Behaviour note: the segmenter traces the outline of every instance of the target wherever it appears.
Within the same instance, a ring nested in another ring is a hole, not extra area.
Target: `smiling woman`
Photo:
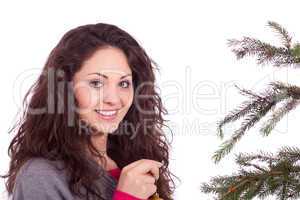
[[[174,185],[169,168],[169,145],[161,127],[165,126],[163,116],[166,112],[156,91],[154,85],[155,80],[153,63],[143,49],[132,36],[114,25],[100,23],[81,26],[67,32],[51,53],[37,81],[26,94],[24,101],[28,100],[28,104],[24,104],[24,113],[20,120],[10,131],[16,133],[9,147],[9,152],[11,159],[8,174],[2,177],[7,178],[6,187],[13,199],[21,200],[44,199],[115,199],[148,199],[155,196],[159,193],[164,200],[172,199]]]
[[[127,62],[126,56],[121,49],[113,47],[107,47],[96,51],[93,56],[83,63],[82,69],[75,74],[74,79],[75,95],[79,105],[80,110],[85,110],[81,115],[81,119],[84,119],[103,133],[113,132],[118,126],[118,125],[123,119],[132,104],[133,100],[134,89],[132,85],[132,72]]]

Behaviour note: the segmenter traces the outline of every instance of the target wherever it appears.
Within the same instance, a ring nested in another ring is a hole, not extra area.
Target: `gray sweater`
[[[20,170],[16,178],[15,186],[12,194],[10,198],[14,200],[75,200],[86,199],[84,198],[79,198],[78,196],[74,196],[70,191],[68,187],[67,178],[65,171],[56,169],[56,166],[61,166],[62,163],[55,161],[51,161],[41,158],[32,158],[23,165]],[[99,172],[104,172],[102,177],[97,180],[96,183],[97,187],[99,187],[104,199],[111,200],[117,183],[115,179],[106,172],[101,166],[94,163],[90,163],[95,165],[94,166],[99,168]],[[86,191],[83,187],[81,191]],[[105,186],[108,182],[109,187]]]

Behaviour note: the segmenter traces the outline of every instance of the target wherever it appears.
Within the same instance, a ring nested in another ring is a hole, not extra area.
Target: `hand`
[[[124,167],[121,172],[117,187],[117,190],[125,192],[134,196],[138,198],[145,199],[147,199],[156,192],[157,188],[154,181],[158,180],[159,176],[159,169],[163,164],[157,161],[146,159],[142,159],[137,161],[136,161]]]

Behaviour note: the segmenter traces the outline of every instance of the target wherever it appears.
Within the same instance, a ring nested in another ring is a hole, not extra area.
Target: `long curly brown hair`
[[[74,96],[73,90],[68,86],[74,75],[81,67],[83,62],[87,59],[97,50],[104,47],[115,47],[121,49],[125,54],[133,75],[133,83],[135,91],[135,97],[140,94],[148,98],[134,98],[134,102],[118,128],[114,133],[108,135],[108,145],[107,153],[118,165],[121,169],[125,166],[140,159],[150,159],[158,161],[164,164],[160,169],[160,177],[157,183],[157,191],[164,200],[171,200],[176,185],[172,179],[173,174],[169,170],[169,151],[170,145],[162,127],[167,127],[162,115],[168,113],[163,106],[159,95],[155,88],[155,77],[154,70],[158,68],[154,61],[150,59],[144,50],[133,37],[123,30],[113,25],[101,23],[80,26],[67,32],[51,52],[39,77],[26,94],[23,103],[23,111],[20,118],[8,132],[16,132],[9,146],[8,152],[11,159],[8,173],[2,177],[7,178],[6,185],[7,190],[11,195],[15,183],[16,175],[25,162],[32,158],[41,157],[46,159],[63,161],[66,171],[70,177],[69,186],[72,193],[81,196],[80,187],[85,187],[89,193],[100,197],[99,191],[95,190],[94,180],[100,175],[89,168],[87,162],[83,162],[88,158],[86,148],[87,146],[93,154],[103,160],[103,158],[91,141],[91,134],[79,134],[83,132],[78,124],[79,116],[75,111],[77,102]],[[123,126],[126,122],[132,126]]]

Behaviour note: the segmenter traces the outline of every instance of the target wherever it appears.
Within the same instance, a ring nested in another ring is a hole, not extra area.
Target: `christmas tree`
[[[243,200],[257,198],[264,199],[271,195],[276,196],[276,199],[286,200],[287,199],[300,199],[300,148],[284,146],[280,148],[277,153],[272,153],[260,151],[254,154],[246,153],[241,153],[236,156],[235,161],[239,168],[238,172],[231,175],[213,177],[209,183],[203,183],[201,187],[201,192],[215,194],[215,199],[224,200]],[[221,144],[219,148],[212,157],[215,163],[220,162],[222,158],[229,154],[240,139],[258,122],[264,118],[267,118],[260,129],[260,133],[264,136],[268,136],[272,131],[278,122],[288,113],[299,105],[300,101],[300,87],[280,82],[272,82],[267,86],[265,90],[259,93],[237,87],[241,94],[247,97],[246,101],[242,102],[240,106],[232,111],[220,121],[218,123],[218,137],[223,139],[224,134],[222,129],[226,124],[241,120],[241,125],[234,132],[230,138]],[[292,43],[292,38],[288,32],[282,26],[275,22],[268,22],[268,26],[276,32],[280,38],[282,46],[278,47],[254,38],[248,37],[244,37],[240,40],[233,39],[228,41],[229,46],[239,60],[248,56],[255,56],[258,65],[264,65],[269,64],[275,67],[298,67],[300,62],[300,43]],[[270,117],[265,116],[270,112]]]

